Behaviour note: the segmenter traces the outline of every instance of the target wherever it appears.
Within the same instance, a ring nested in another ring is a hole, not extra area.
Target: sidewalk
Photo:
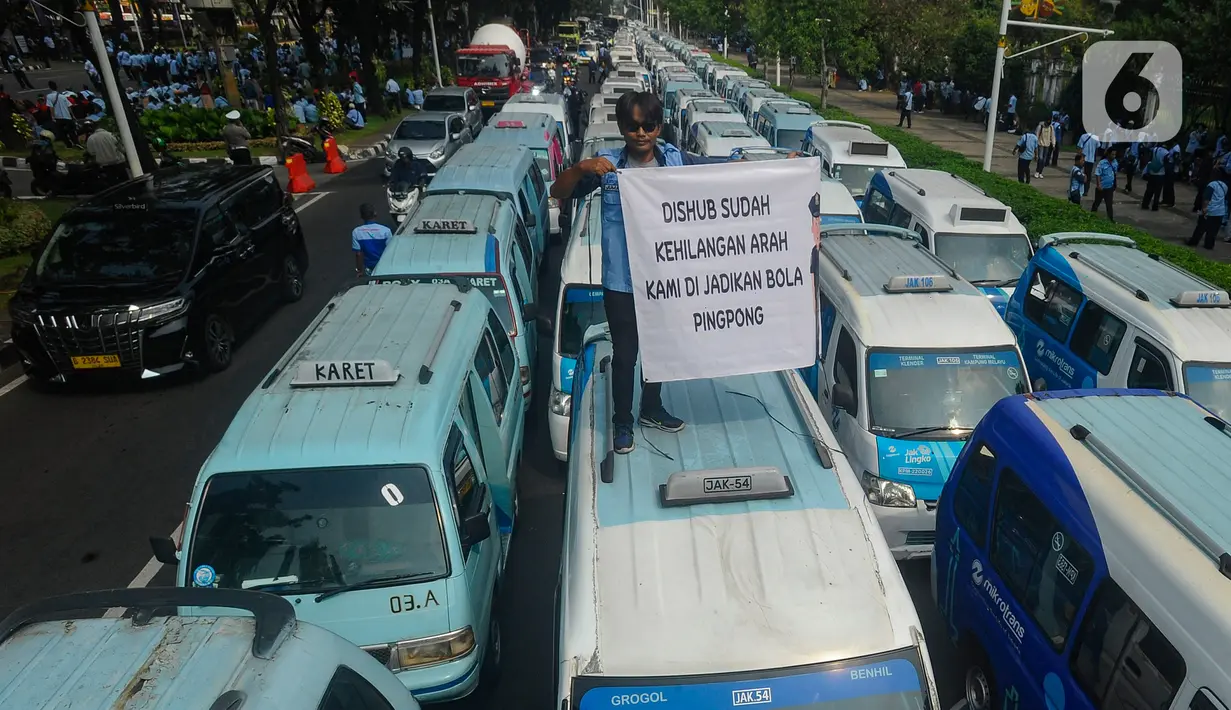
[[[1135,227],[1165,241],[1181,245],[1192,235],[1196,222],[1196,214],[1190,211],[1196,196],[1196,190],[1185,182],[1175,184],[1175,208],[1162,207],[1156,212],[1140,209],[1140,201],[1145,185],[1139,174],[1134,181],[1134,194],[1115,193],[1115,221]],[[945,116],[936,110],[913,115],[910,133],[939,147],[959,153],[978,164],[982,164],[986,134],[981,123]],[[896,127],[899,117],[895,95],[888,91],[862,92],[842,88],[828,91],[828,103],[873,123]],[[1068,172],[1076,149],[1067,135],[1063,151],[1055,168],[1045,168],[1043,179],[1032,179],[1031,185],[1045,195],[1068,201]],[[1017,135],[1000,132],[994,137],[992,172],[1016,180],[1017,161],[1012,151],[1018,139]],[[1202,257],[1221,262],[1231,262],[1231,245],[1218,241],[1213,251],[1196,250]],[[794,90],[820,96],[819,81],[796,75]],[[762,67],[771,81],[774,77],[773,63]],[[1093,191],[1082,202],[1088,210],[1093,200]],[[745,64],[743,55],[731,55],[730,60]],[[1117,183],[1123,188],[1125,176],[1121,174]],[[784,69],[783,80],[788,77]]]

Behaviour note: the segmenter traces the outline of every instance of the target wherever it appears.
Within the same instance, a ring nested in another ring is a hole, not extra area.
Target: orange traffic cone
[[[339,174],[346,171],[346,166],[345,162],[340,155],[333,137],[325,138],[324,146],[326,157],[325,173],[330,174]]]
[[[301,154],[292,154],[285,160],[289,175],[289,183],[288,188],[291,193],[305,193],[315,189],[315,183],[308,174],[305,160]]]

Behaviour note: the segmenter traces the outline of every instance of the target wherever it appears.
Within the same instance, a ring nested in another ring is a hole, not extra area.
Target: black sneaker
[[[684,421],[670,414],[665,409],[661,409],[654,413],[642,413],[639,420],[641,425],[655,428],[666,432],[673,433],[678,432],[684,429],[685,425]]]
[[[613,451],[618,454],[627,454],[634,450],[635,445],[632,427],[625,425],[615,425],[613,433]]]

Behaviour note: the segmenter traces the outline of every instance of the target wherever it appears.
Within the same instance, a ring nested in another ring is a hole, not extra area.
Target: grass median
[[[853,121],[868,125],[875,134],[891,143],[899,150],[908,166],[945,171],[963,178],[986,191],[988,195],[1009,206],[1033,239],[1060,232],[1093,232],[1125,236],[1133,239],[1142,251],[1156,255],[1216,285],[1221,289],[1231,291],[1231,264],[1210,260],[1184,247],[1160,239],[1138,228],[1110,221],[1100,214],[1092,213],[1065,200],[1043,194],[1032,187],[983,170],[981,165],[956,152],[943,149],[904,130],[873,122],[831,104],[822,112],[826,119]],[[775,86],[776,90],[808,103],[820,113],[820,99],[812,93]],[[715,61],[741,69],[758,78],[766,77],[763,71],[750,69],[745,65],[712,52]]]

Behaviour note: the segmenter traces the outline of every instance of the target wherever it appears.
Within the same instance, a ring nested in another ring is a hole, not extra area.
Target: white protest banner
[[[820,190],[819,158],[793,159],[665,168],[620,170],[619,181],[633,286],[643,374],[647,381],[674,381],[782,370],[815,364],[817,346],[811,257],[818,238],[809,204]]]

